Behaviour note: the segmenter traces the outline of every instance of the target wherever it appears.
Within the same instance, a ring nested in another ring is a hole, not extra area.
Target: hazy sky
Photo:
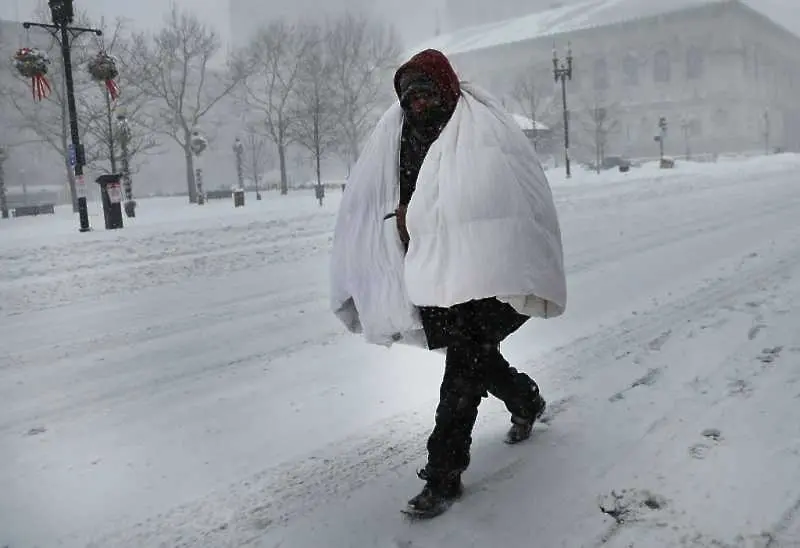
[[[154,29],[160,26],[164,12],[168,9],[169,4],[167,0],[75,0],[75,8],[87,10],[93,18],[105,17],[108,21],[120,16],[130,18],[138,29]],[[395,23],[408,44],[428,38],[435,25],[435,8],[444,5],[444,0],[380,0],[376,4],[385,3],[384,14]],[[228,2],[224,0],[177,0],[179,5],[192,9],[205,21],[214,26],[225,41],[229,37],[229,28]],[[28,18],[37,0],[0,0],[0,19]],[[425,18],[425,24],[421,25],[419,14],[427,9],[430,17]],[[327,5],[333,4],[337,0],[319,0]]]
[[[105,17],[111,21],[119,16],[127,17],[133,20],[137,27],[151,29],[159,26],[164,12],[168,9],[169,3],[164,0],[75,0],[76,9],[86,9],[93,18]],[[214,23],[220,33],[228,34],[228,25],[227,2],[218,0],[178,0],[179,5],[191,8],[206,21]],[[36,5],[36,0],[0,0],[0,18],[9,19],[30,17],[31,7]]]

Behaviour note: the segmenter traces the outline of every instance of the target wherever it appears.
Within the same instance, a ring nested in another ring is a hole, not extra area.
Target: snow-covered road
[[[800,546],[800,189],[798,156],[699,167],[691,173],[554,183],[564,234],[570,296],[567,316],[553,321],[531,321],[504,345],[506,356],[538,379],[551,408],[529,443],[513,448],[501,443],[508,419],[498,401],[485,400],[476,430],[472,465],[466,475],[467,497],[431,523],[408,524],[397,511],[421,486],[413,471],[424,464],[424,441],[432,425],[442,357],[413,349],[371,347],[346,334],[327,308],[327,258],[338,196],[319,210],[310,196],[274,197],[235,211],[229,204],[212,204],[169,219],[174,203],[144,200],[138,219],[123,231],[78,234],[71,216],[4,222],[0,258],[0,546],[203,547],[503,547]]]

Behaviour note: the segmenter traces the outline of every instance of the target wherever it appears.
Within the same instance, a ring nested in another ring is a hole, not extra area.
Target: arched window
[[[599,90],[604,90],[609,88],[609,82],[608,67],[605,59],[599,59],[595,61],[593,75],[594,89]]]
[[[688,49],[686,59],[686,71],[687,79],[691,80],[702,78],[704,70],[704,55],[702,50],[698,47],[693,46]]]
[[[660,50],[655,54],[654,61],[654,80],[658,83],[665,83],[670,81],[671,77],[671,63],[669,53],[665,50]]]
[[[622,63],[623,79],[625,85],[630,86],[635,86],[639,84],[639,65],[638,60],[634,54],[629,53],[624,56]]]

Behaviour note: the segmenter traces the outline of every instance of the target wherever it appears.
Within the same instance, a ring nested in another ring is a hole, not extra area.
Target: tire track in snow
[[[617,244],[609,248],[605,247],[592,250],[576,258],[574,263],[568,265],[568,276],[591,270],[600,264],[613,263],[617,259],[661,247],[665,247],[695,236],[713,233],[729,229],[731,221],[729,215],[719,215],[699,222],[688,224],[683,219],[670,224],[658,224],[651,231],[643,230],[630,234],[619,240]],[[752,216],[738,222],[748,226],[753,226],[755,230],[760,226],[762,217],[771,217],[787,211],[796,211],[800,205],[800,199],[782,201],[777,204],[772,203],[754,212]]]
[[[372,437],[355,436],[330,445],[300,461],[291,461],[249,477],[221,492],[211,493],[204,499],[182,506],[138,524],[131,528],[106,535],[88,544],[88,548],[103,548],[107,546],[238,547],[255,543],[270,529],[285,525],[323,505],[329,504],[366,485],[375,479],[421,460],[426,453],[425,443],[430,431],[430,417],[405,413],[375,425],[373,430],[381,433]],[[514,462],[470,483],[466,491],[479,491],[492,481],[508,477],[517,463]],[[555,399],[540,422],[550,425],[568,406]],[[536,433],[529,442],[536,444]]]
[[[795,501],[793,505],[786,510],[777,523],[771,530],[765,533],[768,540],[764,548],[785,548],[791,545],[786,541],[791,541],[793,546],[800,546],[800,537],[793,539],[785,539],[780,538],[792,527],[795,526],[800,518],[800,496]]]
[[[701,317],[710,309],[756,287],[759,281],[779,279],[791,273],[800,263],[800,226],[786,231],[782,236],[786,237],[793,232],[795,244],[788,254],[774,262],[770,260],[751,261],[749,265],[745,262],[739,270],[729,273],[727,278],[706,281],[694,291],[687,295],[664,303],[582,338],[557,348],[540,357],[525,363],[526,367],[539,363],[552,364],[552,370],[560,372],[553,377],[565,385],[586,364],[586,360],[598,354],[613,355],[618,347],[630,350],[636,348],[643,353],[649,353],[648,345],[657,340],[673,327]],[[564,354],[570,354],[571,359],[566,363],[558,357]],[[643,346],[640,341],[647,341]]]

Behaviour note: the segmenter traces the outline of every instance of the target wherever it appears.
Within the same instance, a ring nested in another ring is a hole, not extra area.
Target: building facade
[[[592,27],[591,22],[578,29],[545,34],[508,43],[496,40],[485,47],[471,48],[447,42],[446,36],[425,46],[447,50],[461,76],[489,88],[513,109],[519,98],[514,96],[515,84],[524,78],[535,82],[541,112],[536,113],[537,120],[554,128],[562,127],[561,92],[553,77],[553,47],[555,42],[563,59],[570,42],[574,59],[574,76],[567,86],[574,157],[593,162],[598,140],[602,140],[605,154],[635,157],[658,156],[658,121],[663,115],[668,121],[666,152],[673,156],[731,153],[772,149],[800,150],[800,37],[738,0],[720,0],[677,11]]]

